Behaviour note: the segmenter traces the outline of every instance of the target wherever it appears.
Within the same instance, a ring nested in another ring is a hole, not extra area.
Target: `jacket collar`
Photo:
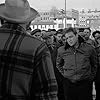
[[[26,33],[25,29],[21,26],[19,24],[9,23],[5,22],[7,23],[4,23],[1,27],[1,29],[6,29],[10,30],[19,31],[21,33]]]

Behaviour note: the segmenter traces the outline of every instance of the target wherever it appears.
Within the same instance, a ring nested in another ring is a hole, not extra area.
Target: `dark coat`
[[[96,46],[96,48],[98,59],[98,66],[96,75],[95,80],[96,82],[100,84],[100,45],[98,46]]]
[[[96,74],[97,66],[97,55],[95,50],[94,47],[84,42],[79,42],[79,46],[76,50],[74,47],[67,46],[65,49],[65,46],[60,47],[58,50],[57,63],[57,67],[64,77],[67,78],[73,82],[79,81],[82,80],[93,80]]]

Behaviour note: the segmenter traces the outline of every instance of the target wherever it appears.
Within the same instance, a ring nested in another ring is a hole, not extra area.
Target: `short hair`
[[[84,28],[78,28],[79,32],[83,32],[84,30]]]
[[[76,36],[77,32],[77,30],[75,28],[69,27],[70,28],[65,28],[63,32],[64,34],[64,35],[69,32],[73,32]]]
[[[59,29],[58,31],[57,29],[56,35],[59,34],[63,34],[63,29]]]
[[[56,31],[56,29],[48,29],[48,31]]]
[[[93,32],[92,35],[95,39],[95,34],[98,33],[100,34],[100,31],[98,30],[97,30]]]
[[[90,33],[91,31],[90,27],[88,27],[84,29],[85,31],[85,29],[89,30]]]

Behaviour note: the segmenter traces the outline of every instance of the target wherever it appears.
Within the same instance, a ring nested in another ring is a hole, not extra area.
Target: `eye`
[[[69,36],[69,38],[72,38],[74,36]]]

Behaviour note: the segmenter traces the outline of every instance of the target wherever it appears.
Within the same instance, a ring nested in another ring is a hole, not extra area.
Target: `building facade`
[[[74,27],[79,24],[79,12],[78,11],[73,9],[67,10],[66,14],[66,18],[65,15],[64,11],[62,14],[60,11],[61,10],[54,9],[56,10],[44,11],[40,12],[40,17],[38,18],[36,18],[36,20],[32,22],[32,26],[31,24],[32,29],[36,29],[37,28],[43,30],[53,29],[53,28],[57,30],[63,28],[65,28],[65,19],[66,21],[66,26],[69,27]]]
[[[95,10],[91,10],[89,9],[88,11],[82,10],[79,14],[79,26],[82,27],[89,27],[93,30],[98,30],[96,29],[100,30],[100,11],[96,9]]]

